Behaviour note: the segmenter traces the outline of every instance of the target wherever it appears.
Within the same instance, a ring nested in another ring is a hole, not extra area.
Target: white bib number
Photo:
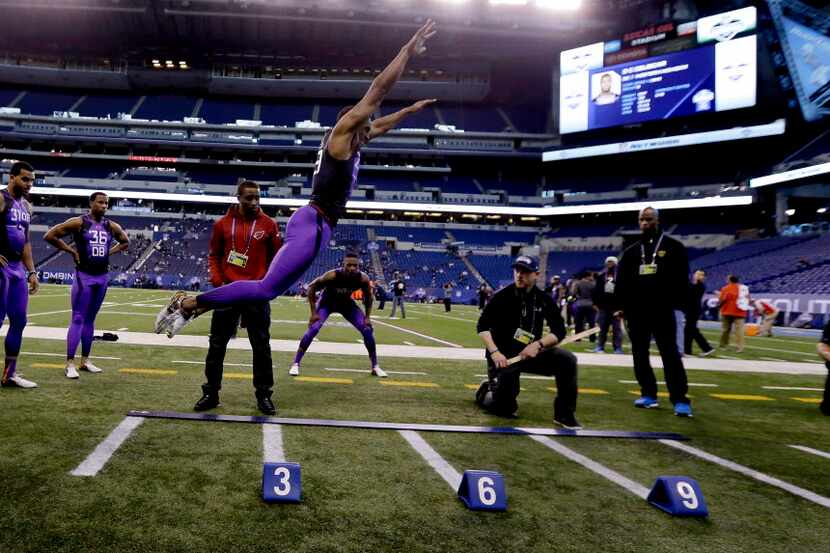
[[[273,487],[274,492],[276,495],[281,497],[289,495],[291,491],[290,473],[287,467],[279,467],[274,470],[274,475],[278,480],[277,485]]]
[[[493,488],[494,482],[490,477],[481,477],[477,482],[479,499],[484,506],[491,506],[495,504],[497,497],[495,489]]]

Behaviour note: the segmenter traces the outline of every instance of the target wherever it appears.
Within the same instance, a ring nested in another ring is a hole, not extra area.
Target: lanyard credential
[[[662,232],[655,246],[652,255],[651,262],[647,264],[652,265],[655,264],[656,256],[663,239],[664,235]],[[642,265],[647,265],[646,260],[645,249],[642,241],[640,245],[641,247],[641,255]]]
[[[243,255],[247,256],[251,243],[256,227],[256,218],[251,227],[250,232],[246,241],[245,251],[244,251]],[[235,238],[236,219],[235,216],[232,220],[232,227],[231,231],[232,237],[232,250],[237,253]]]

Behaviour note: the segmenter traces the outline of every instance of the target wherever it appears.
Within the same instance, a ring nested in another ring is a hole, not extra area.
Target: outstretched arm
[[[390,63],[373,81],[369,89],[360,101],[336,123],[328,142],[327,149],[330,155],[337,159],[348,159],[352,153],[352,139],[354,135],[372,114],[376,112],[383,100],[401,76],[408,62],[412,57],[420,55],[426,51],[425,42],[435,34],[435,22],[430,19],[421,27]]]
[[[436,99],[421,100],[401,110],[383,117],[377,118],[372,122],[370,132],[368,138],[370,140],[382,135],[397,127],[399,123],[409,115],[413,114],[436,102]]]

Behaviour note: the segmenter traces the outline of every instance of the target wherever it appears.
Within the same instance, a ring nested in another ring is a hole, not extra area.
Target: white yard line
[[[373,323],[378,324],[392,328],[400,331],[408,333],[446,345],[451,347],[458,348],[462,348],[463,346],[446,341],[411,330],[407,329],[388,323],[374,319],[373,318]]]
[[[476,321],[475,319],[463,318],[437,313],[430,313],[412,310],[413,313],[418,314],[424,316],[432,316],[437,317],[464,322],[475,323]]]
[[[572,461],[577,463],[598,475],[603,477],[614,483],[619,485],[628,491],[642,499],[646,499],[649,493],[649,489],[636,482],[627,478],[613,470],[545,436],[530,435],[529,438],[539,443]]]
[[[823,392],[824,390],[823,388],[801,387],[792,387],[770,386],[762,386],[762,389],[773,390],[799,391],[810,391]]]
[[[262,424],[263,438],[263,461],[267,463],[285,462],[285,456],[283,444],[282,429],[281,425],[271,424]]]
[[[690,387],[717,387],[720,385],[708,383],[693,383],[689,382],[688,385]],[[635,380],[619,380],[618,383],[629,384],[640,384]],[[662,385],[666,385],[666,382],[662,381],[658,381],[658,384]]]
[[[49,353],[31,352],[23,351],[19,354],[24,355],[45,356],[66,358],[66,354],[56,353]],[[99,356],[91,356],[91,359],[116,360],[121,360],[121,357]]]
[[[363,373],[367,373],[371,371],[362,369],[354,369],[332,368],[325,368],[322,370],[333,372],[344,372]],[[408,375],[427,376],[429,373],[420,372],[398,371],[384,371],[388,374],[404,375]]]
[[[824,458],[830,459],[830,453],[814,449],[809,447],[798,445],[789,445],[788,447],[792,448]]]
[[[128,416],[115,428],[77,468],[69,473],[74,476],[96,476],[122,444],[126,441],[135,429],[143,423],[144,417],[130,417]]]
[[[813,492],[744,466],[711,454],[702,450],[677,441],[660,439],[659,442],[697,457],[778,488],[797,496],[830,509],[830,498],[822,496]]]
[[[172,363],[177,364],[187,364],[200,365],[204,366],[205,362],[203,361],[193,361],[173,360]],[[222,365],[225,366],[240,367],[251,368],[252,366],[251,364],[235,363],[231,363],[223,362]]]
[[[402,430],[398,432],[410,445],[449,485],[454,491],[458,490],[462,478],[461,474],[442,457],[415,431]]]

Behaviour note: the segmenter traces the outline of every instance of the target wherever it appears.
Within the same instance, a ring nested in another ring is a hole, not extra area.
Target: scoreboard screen
[[[563,134],[698,114],[752,107],[756,104],[757,86],[757,63],[756,8],[749,7],[681,24],[666,23],[626,34],[619,40],[601,42],[560,52],[559,127]]]

